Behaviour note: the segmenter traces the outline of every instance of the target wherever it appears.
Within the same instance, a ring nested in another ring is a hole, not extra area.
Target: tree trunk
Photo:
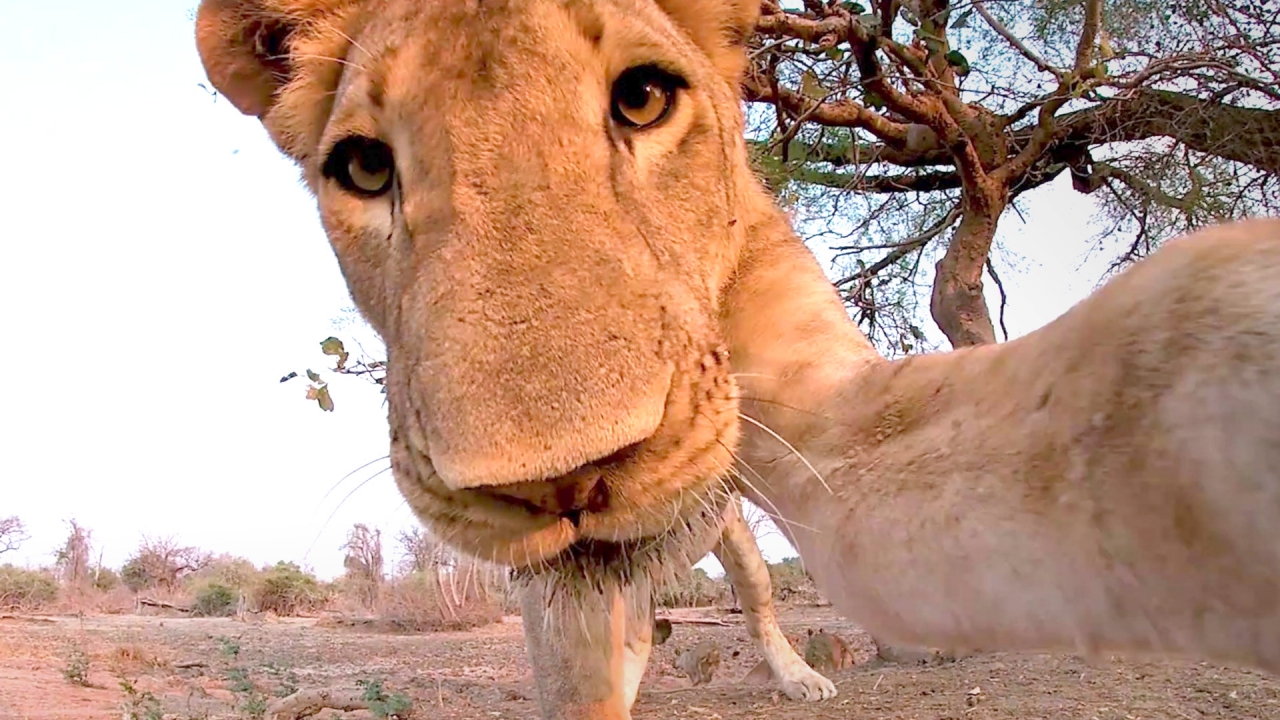
[[[979,206],[967,208],[943,258],[935,266],[936,272],[930,306],[932,318],[955,348],[996,342],[996,337],[983,292],[983,274],[999,218],[1005,204],[994,197]]]

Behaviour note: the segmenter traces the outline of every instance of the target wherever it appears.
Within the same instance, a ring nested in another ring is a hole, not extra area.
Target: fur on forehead
[[[740,81],[746,66],[745,44],[752,34],[760,11],[760,0],[656,0],[657,4],[672,18],[711,59],[720,75],[735,85]]]
[[[317,146],[323,125],[315,119],[329,116],[335,92],[362,19],[379,12],[396,12],[395,4],[384,0],[202,0],[196,22],[197,46],[211,83],[241,112],[261,118],[278,147],[303,165]],[[653,2],[707,55],[722,78],[736,87],[746,64],[744,48],[759,12],[759,0],[630,0],[642,3]],[[582,5],[587,0],[566,0],[571,5]]]

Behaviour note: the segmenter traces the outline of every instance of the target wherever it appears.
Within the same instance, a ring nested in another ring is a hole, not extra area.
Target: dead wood
[[[276,720],[296,720],[313,716],[327,709],[345,712],[370,709],[369,703],[361,694],[338,688],[326,688],[320,689],[299,691],[273,702],[268,708],[267,717]]]

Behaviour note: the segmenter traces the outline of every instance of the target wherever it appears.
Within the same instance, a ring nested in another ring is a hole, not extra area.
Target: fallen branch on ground
[[[177,605],[172,603],[152,599],[143,597],[139,597],[137,602],[142,606],[162,608],[185,613],[193,612],[191,608]]]
[[[273,720],[298,720],[315,715],[327,709],[345,712],[370,709],[370,704],[362,694],[335,688],[313,690],[301,690],[274,702],[268,707],[267,716]]]
[[[731,627],[738,624],[721,619],[713,618],[691,618],[669,617],[660,617],[656,619],[663,619],[667,620],[674,625],[679,624],[712,625],[716,626]]]

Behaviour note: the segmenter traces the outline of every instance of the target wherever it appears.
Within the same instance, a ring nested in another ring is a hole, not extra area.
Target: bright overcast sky
[[[4,311],[0,409],[0,516],[20,515],[34,536],[22,550],[1,559],[21,564],[48,565],[72,518],[89,527],[107,565],[119,566],[145,533],[265,563],[285,559],[302,562],[326,577],[342,572],[340,546],[351,523],[366,522],[392,536],[412,522],[387,473],[377,476],[339,505],[339,501],[384,463],[354,476],[326,498],[324,494],[349,472],[386,454],[387,430],[380,394],[360,382],[334,383],[337,413],[322,413],[303,399],[304,383],[278,384],[281,375],[325,363],[317,348],[350,300],[307,193],[292,164],[280,155],[259,125],[198,86],[205,80],[194,46],[190,6],[168,1],[7,0],[0,4],[0,71],[6,99],[0,117],[7,169],[0,176],[0,304]],[[1018,269],[1002,273],[1009,293],[1008,329],[1016,336],[1042,325],[1089,292],[1108,258],[1085,262],[1090,202],[1071,191],[1066,174],[1028,199],[1025,226],[1016,214],[1005,216],[1000,240],[1017,255]],[[785,546],[773,537],[764,542],[772,559],[787,553]]]

